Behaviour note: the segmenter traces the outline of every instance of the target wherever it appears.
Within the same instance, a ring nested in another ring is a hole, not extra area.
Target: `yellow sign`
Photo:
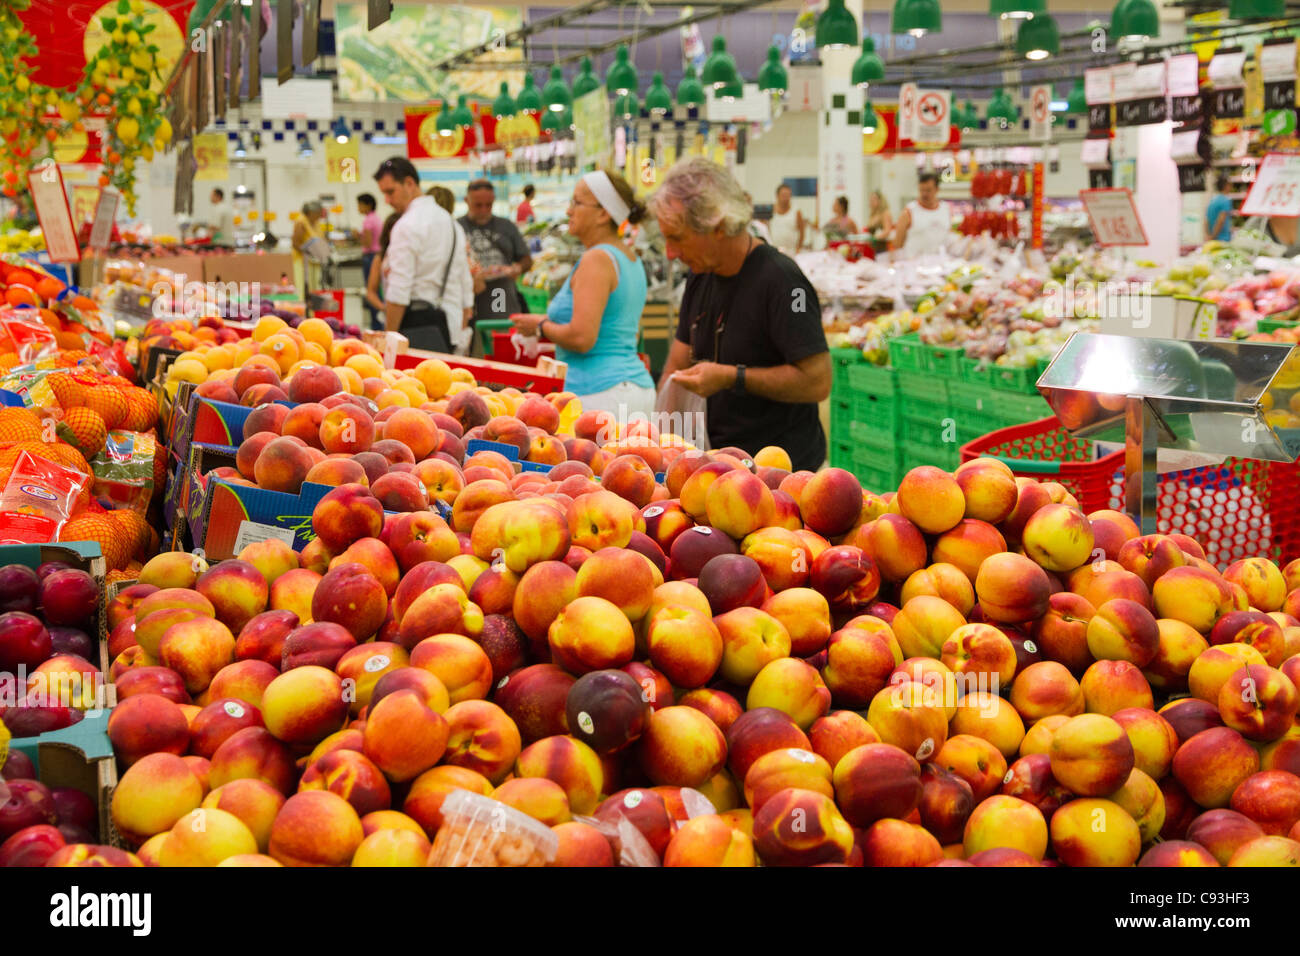
[[[874,130],[870,133],[863,133],[863,155],[874,155],[880,152],[886,144],[888,136],[888,132],[885,122],[878,117]]]
[[[160,5],[149,0],[142,0],[142,17],[146,26],[150,31],[143,43],[159,47],[154,55],[149,85],[152,89],[159,90],[185,51],[185,39],[175,18]],[[116,0],[111,0],[98,8],[86,24],[83,40],[83,50],[86,61],[90,61],[99,50],[110,40],[110,36],[104,29],[101,21],[102,17],[121,18]]]
[[[443,135],[438,131],[436,123],[437,114],[431,111],[421,123],[418,134],[418,140],[432,158],[449,158],[459,154],[464,145],[464,131],[455,127],[449,135]]]
[[[359,151],[359,138],[351,137],[346,141],[341,143],[331,137],[325,142],[325,155],[327,183],[356,183],[360,181]]]
[[[229,178],[227,150],[227,139],[225,133],[203,133],[193,137],[193,153],[196,163],[195,181],[225,181]]]
[[[90,185],[73,185],[71,189],[71,200],[73,221],[78,229],[85,223],[93,221],[98,201],[100,190],[98,186]]]

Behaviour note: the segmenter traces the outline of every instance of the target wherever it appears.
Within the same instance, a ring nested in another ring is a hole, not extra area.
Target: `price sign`
[[[56,262],[77,262],[81,258],[75,229],[61,171],[57,165],[52,162],[28,172],[29,187],[51,261]]]
[[[1101,246],[1143,246],[1149,244],[1134,203],[1131,191],[1127,189],[1082,189],[1079,194],[1089,217],[1097,244]]]
[[[102,250],[107,248],[115,219],[119,200],[119,194],[116,190],[109,188],[104,188],[100,192],[94,215],[89,241],[90,248]]]
[[[1242,214],[1248,216],[1271,216],[1294,217],[1300,216],[1300,155],[1291,154],[1269,153],[1259,165],[1255,181],[1241,207]]]

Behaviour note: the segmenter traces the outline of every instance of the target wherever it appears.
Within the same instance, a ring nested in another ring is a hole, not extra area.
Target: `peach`
[[[433,674],[444,685],[453,704],[465,700],[483,700],[492,686],[492,664],[483,648],[468,637],[452,633],[440,633],[421,641],[411,650],[410,665]]]
[[[894,618],[890,625],[904,655],[908,657],[939,657],[944,643],[953,632],[967,622],[959,610],[941,598],[922,594],[907,601]]]
[[[723,638],[712,620],[695,609],[673,605],[669,605],[654,612],[653,617],[647,617],[646,632],[646,643],[650,658],[655,667],[664,673],[675,686],[689,689],[703,686],[716,672],[723,658]]]
[[[963,493],[966,517],[996,524],[1010,516],[1017,503],[1019,492],[1015,478],[1008,466],[1000,460],[991,458],[977,458],[961,464],[953,473],[953,477]]]
[[[1125,570],[1138,575],[1149,588],[1153,587],[1156,581],[1169,570],[1187,565],[1186,556],[1177,542],[1165,535],[1151,534],[1129,540],[1120,549],[1117,560]]]
[[[655,585],[653,573],[647,561],[638,552],[610,547],[595,551],[577,572],[575,585],[577,598],[592,597],[601,598],[621,610],[630,622],[635,622],[646,614],[652,601]]]
[[[769,752],[754,762],[747,773],[744,784],[744,802],[756,813],[767,799],[784,789],[793,787],[819,792],[830,798],[834,797],[831,765],[819,755],[800,748],[786,748]]]
[[[1209,635],[1210,645],[1221,645],[1235,643],[1253,646],[1271,667],[1278,667],[1286,657],[1286,637],[1280,625],[1267,614],[1259,611],[1246,611],[1234,610],[1226,613],[1216,622]]]
[[[579,675],[592,670],[619,666],[631,661],[635,648],[635,639],[631,625],[621,609],[603,597],[588,596],[575,598],[553,620],[548,630],[548,641],[555,660],[571,672]]]
[[[947,717],[943,704],[929,688],[918,682],[907,681],[893,684],[877,693],[868,708],[867,719],[883,743],[891,744],[915,756],[918,761],[924,762],[931,758],[943,747],[948,734]]]
[[[401,645],[390,642],[370,642],[347,649],[334,665],[335,672],[343,679],[344,690],[350,698],[350,710],[354,716],[370,703],[371,696],[378,681],[385,675],[409,664],[409,655]]]
[[[171,551],[156,555],[147,562],[140,571],[139,583],[163,590],[182,589],[193,589],[198,576],[208,570],[207,563],[198,555],[191,555],[182,551]],[[150,602],[150,609],[158,609]],[[144,616],[137,612],[137,617]]]
[[[256,462],[267,445],[277,440],[282,436],[272,432],[261,432],[245,438],[238,447],[236,458],[236,467],[239,473],[247,480],[254,480],[256,475]]]
[[[813,722],[808,731],[808,738],[812,751],[827,761],[833,768],[846,753],[855,748],[870,743],[880,743],[879,736],[864,717],[852,710],[835,710]]]
[[[1133,748],[1135,759],[1135,767],[1158,781],[1167,775],[1179,745],[1178,735],[1171,724],[1159,714],[1147,708],[1127,708],[1112,714],[1112,719],[1123,727]]]
[[[565,790],[552,780],[541,778],[515,778],[505,782],[493,792],[492,798],[537,820],[547,826],[552,827],[571,821],[572,815]]]
[[[333,669],[344,654],[356,647],[356,642],[349,631],[340,625],[329,622],[316,622],[296,629],[287,636],[282,649],[281,670],[288,671],[300,666],[315,665]]]
[[[213,790],[203,799],[202,808],[221,811],[233,816],[242,822],[254,838],[258,852],[266,852],[274,819],[285,802],[285,796],[264,782],[253,779],[237,779]]]
[[[428,510],[430,504],[427,490],[419,478],[411,472],[400,471],[395,468],[371,483],[370,492],[381,504],[385,510],[395,512],[416,512]]]
[[[1174,699],[1160,708],[1159,713],[1174,729],[1181,744],[1200,731],[1214,727],[1222,727],[1223,723],[1216,705],[1196,698],[1187,697]]]
[[[637,455],[623,454],[612,459],[603,470],[600,483],[603,488],[620,496],[638,508],[644,508],[650,503],[655,487],[654,473],[644,459]]]
[[[260,432],[271,432],[282,435],[282,425],[290,411],[289,406],[272,402],[253,407],[245,420],[242,431],[242,437],[246,439]]]
[[[1046,570],[1058,572],[1069,571],[1085,563],[1093,553],[1094,536],[1090,521],[1077,509],[1063,504],[1052,503],[1044,506],[1031,515],[1020,534],[1025,554]]]
[[[388,782],[379,767],[365,755],[354,750],[340,749],[325,754],[309,765],[299,784],[299,792],[322,790],[334,793],[343,798],[361,815],[390,808],[391,792]]]
[[[669,867],[699,866],[704,867],[750,867],[756,865],[754,846],[750,835],[729,823],[723,816],[703,815],[689,820],[678,828],[664,852],[663,865]]]
[[[1055,811],[1074,796],[1056,780],[1051,771],[1050,758],[1046,753],[1036,753],[1022,756],[1011,765],[1002,779],[1001,794],[1019,798],[1036,806],[1048,820]]]
[[[774,794],[753,817],[753,832],[754,846],[763,862],[770,866],[804,866],[822,863],[845,863],[854,848],[854,831],[833,802],[822,793],[792,788]]]
[[[900,513],[925,533],[940,534],[954,527],[962,520],[966,509],[965,498],[959,483],[947,472],[932,466],[920,466],[910,470],[900,482],[896,499]]]
[[[966,518],[951,529],[938,536],[934,544],[931,557],[934,562],[957,566],[973,586],[979,567],[987,557],[1006,551],[1006,543],[1000,532],[992,525],[976,519]]]
[[[386,829],[376,831],[366,836],[357,848],[350,865],[354,867],[424,867],[431,848],[428,839],[421,833],[414,833],[407,830]]]
[[[287,746],[264,728],[250,727],[237,732],[223,742],[211,759],[208,784],[214,790],[236,779],[258,779],[282,793],[291,792],[295,781],[295,769],[292,755]]]
[[[1207,634],[1221,615],[1233,609],[1233,597],[1226,581],[1214,574],[1196,567],[1181,566],[1168,570],[1157,579],[1152,587],[1152,596],[1157,617],[1177,619],[1203,634]]]
[[[1124,599],[1112,599],[1097,608],[1087,627],[1087,642],[1090,653],[1099,661],[1108,660],[1130,661],[1140,668],[1146,666],[1156,655],[1160,642],[1159,627],[1150,612],[1139,603]]]
[[[1142,856],[1137,865],[1141,867],[1212,867],[1221,865],[1202,847],[1192,842],[1175,840],[1162,842],[1153,846]]]
[[[383,675],[375,682],[370,698],[369,706],[375,705],[385,697],[400,690],[413,690],[428,707],[437,713],[442,714],[450,707],[450,698],[447,688],[440,679],[428,670],[413,666],[403,666]]]
[[[143,757],[131,765],[122,776],[113,792],[110,808],[113,823],[126,839],[138,844],[157,834],[167,831],[182,817],[199,807],[204,796],[202,785],[181,757],[168,753],[154,753]]]
[[[1049,752],[1051,739],[1057,729],[1075,715],[1054,715],[1037,720],[1027,731],[1019,749],[1019,753],[1022,757],[1035,754],[1041,754],[1045,755]]]
[[[320,446],[327,454],[341,453],[352,455],[369,450],[374,439],[375,427],[374,420],[368,412],[353,404],[343,404],[330,409],[322,419],[318,431]]]
[[[615,865],[613,851],[608,840],[600,831],[588,824],[570,821],[552,828],[560,840],[555,860],[550,865],[560,867],[611,867]]]
[[[1255,822],[1238,811],[1230,809],[1212,809],[1197,816],[1187,828],[1186,839],[1202,847],[1221,865],[1226,865],[1236,851],[1252,841],[1265,836],[1263,829]]]
[[[968,857],[985,850],[1001,848],[1017,849],[1040,861],[1046,851],[1048,839],[1047,824],[1041,811],[1035,805],[1013,796],[996,795],[986,798],[977,805],[967,821],[963,836],[963,846]]]
[[[729,682],[738,686],[748,686],[763,667],[772,661],[788,656],[790,651],[790,636],[781,623],[769,614],[754,607],[740,607],[715,617],[714,622],[723,640],[723,652],[718,674]]]
[[[446,749],[449,731],[447,721],[428,706],[414,690],[398,690],[372,705],[367,714],[364,735],[365,754],[389,779],[399,782],[411,780],[430,768],[441,759]]]
[[[254,478],[260,488],[297,495],[314,462],[307,449],[288,438],[281,437],[267,443],[254,463]]]
[[[1166,692],[1176,692],[1187,688],[1189,672],[1195,660],[1209,646],[1205,639],[1186,623],[1166,618],[1157,619],[1159,642],[1154,658],[1143,668],[1143,673],[1152,688]]]
[[[941,661],[923,657],[915,657],[899,662],[889,677],[889,686],[896,686],[909,682],[919,683],[926,688],[930,705],[943,708],[948,721],[955,716],[961,695],[967,691],[979,688],[979,678],[963,677],[959,688],[957,676]],[[847,629],[863,626],[851,622]],[[901,652],[896,652],[895,657],[901,656]]]
[[[341,727],[347,715],[348,704],[344,697],[342,681],[335,673],[323,667],[308,665],[283,673],[267,686],[263,695],[262,713],[266,729],[278,739],[291,744],[316,743]]]
[[[1280,569],[1269,559],[1261,557],[1253,557],[1235,562],[1222,573],[1226,581],[1239,585],[1245,589],[1251,606],[1263,612],[1278,611],[1282,606],[1288,592],[1288,583]]]
[[[1188,672],[1188,684],[1191,695],[1218,707],[1220,689],[1234,673],[1245,665],[1267,666],[1267,662],[1261,653],[1251,645],[1232,643],[1208,648],[1195,658]]]
[[[441,809],[445,797],[457,788],[489,797],[493,791],[492,783],[478,773],[461,767],[449,766],[437,766],[418,776],[410,785],[401,811],[417,823],[429,838],[433,838],[443,821]]]
[[[1288,835],[1300,820],[1300,778],[1289,772],[1278,770],[1264,770],[1243,780],[1234,791],[1230,801],[1231,807],[1258,824],[1265,834],[1275,836]]]
[[[1152,708],[1154,703],[1151,689],[1139,669],[1129,661],[1104,660],[1095,662],[1085,672],[1080,680],[1085,702],[1086,710],[1090,713],[1109,715],[1128,707]]]
[[[454,464],[439,457],[434,457],[418,462],[413,473],[424,486],[428,497],[431,502],[435,501],[452,506],[465,485],[461,470]]]
[[[272,665],[278,670],[282,655],[283,644],[288,634],[299,626],[299,617],[291,610],[272,610],[258,615],[242,629],[236,642],[235,653],[238,660],[258,660]]]
[[[787,714],[805,732],[814,721],[823,715],[830,706],[831,694],[816,669],[795,658],[781,658],[767,663],[752,680],[746,700],[746,708],[771,707]]]
[[[260,710],[254,706],[233,698],[215,698],[189,721],[190,741],[190,753],[209,760],[223,742],[237,732],[245,728],[263,726]]]
[[[832,777],[837,803],[848,821],[856,826],[865,827],[882,818],[903,819],[914,811],[922,797],[921,767],[912,756],[899,748],[886,743],[862,745],[846,753],[835,766]]]
[[[962,734],[978,737],[990,743],[1007,758],[1013,757],[1018,751],[1025,734],[1024,724],[1019,715],[1010,703],[997,695],[984,691],[967,691],[959,702],[956,715],[952,718],[949,730],[951,734]]]
[[[1053,814],[1050,826],[1052,848],[1058,859],[1067,866],[1100,866],[1121,867],[1134,866],[1141,852],[1142,839],[1139,826],[1125,809],[1109,799],[1084,798],[1067,803]]]
[[[236,559],[222,562],[199,576],[195,589],[212,603],[216,617],[232,631],[237,633],[252,618],[266,609],[269,596],[268,583],[255,566],[247,562]]]
[[[1049,660],[1062,664],[1075,674],[1080,674],[1092,663],[1093,657],[1087,645],[1087,629],[1096,610],[1086,599],[1069,591],[1062,591],[1049,596],[1047,612],[1033,624],[1031,635],[1040,652]]]
[[[595,551],[605,547],[624,548],[629,542],[638,514],[636,506],[606,489],[579,495],[567,509],[571,543]]]
[[[922,826],[942,844],[960,844],[965,825],[976,803],[971,786],[959,776],[931,762],[923,765],[921,773],[922,791],[917,810]]]
[[[1123,786],[1107,797],[1126,811],[1138,825],[1142,844],[1148,844],[1155,840],[1165,823],[1166,809],[1163,794],[1154,780],[1140,769],[1135,768]]]
[[[1220,689],[1218,700],[1219,711],[1225,725],[1240,733],[1249,740],[1265,742],[1281,738],[1291,727],[1294,722],[1297,709],[1297,694],[1295,686],[1285,674],[1268,666],[1247,665],[1232,674]]]
[[[1260,764],[1259,754],[1238,732],[1225,726],[1202,731],[1183,743],[1175,755],[1172,767],[1173,773],[1197,805],[1207,809],[1227,807],[1233,792],[1241,782],[1259,770]]]
[[[388,594],[383,583],[363,564],[357,562],[335,563],[321,579],[313,595],[311,616],[315,623],[334,623],[346,628],[358,642],[363,642],[374,636],[386,619],[388,608]]]
[[[173,625],[166,631],[158,645],[158,659],[161,664],[174,670],[182,676],[189,692],[195,694],[206,690],[216,673],[235,660],[235,638],[224,624],[212,618],[196,618]]]
[[[1010,640],[1002,631],[988,624],[965,624],[952,632],[942,646],[940,661],[955,674],[971,677],[978,675],[990,686],[1009,685],[1016,670],[1016,651]]]
[[[302,624],[309,623],[311,619],[311,603],[318,583],[323,575],[307,568],[296,568],[278,577],[270,589],[269,604],[272,610],[291,610]],[[232,628],[237,634],[242,633],[242,624],[240,628]]]
[[[409,408],[399,408],[384,422],[384,439],[401,442],[409,449],[415,461],[420,461],[428,457],[436,450],[438,443],[438,429],[428,414],[417,409]]]
[[[786,528],[768,527],[752,533],[744,539],[741,545],[741,554],[755,561],[768,585],[774,591],[778,592],[792,588],[807,587],[811,558],[805,545],[798,535]]]
[[[379,538],[383,525],[383,507],[366,486],[359,484],[344,484],[327,493],[315,507],[312,514],[312,529],[325,547],[336,555],[355,541],[366,537]]]
[[[192,811],[177,821],[162,842],[158,855],[159,865],[167,867],[203,867],[214,866],[230,856],[258,853],[258,843],[249,829],[236,815],[217,808],[200,808]]]
[[[443,760],[447,765],[466,767],[481,774],[499,785],[511,770],[522,748],[518,727],[498,705],[478,700],[466,700],[451,707],[445,713],[448,730],[447,745]]]
[[[822,671],[822,677],[834,701],[840,706],[863,708],[885,687],[893,670],[898,664],[893,648],[884,633],[889,628],[881,622],[879,631],[848,626],[832,635],[826,649],[826,661]]]
[[[523,749],[516,762],[515,773],[518,778],[544,778],[559,784],[566,794],[572,813],[580,815],[590,815],[597,805],[604,786],[604,773],[599,756],[587,745],[570,736],[553,736],[536,742]],[[680,708],[691,712],[707,722],[707,718],[688,708]]]
[[[1032,621],[1044,615],[1048,610],[1051,587],[1047,574],[1037,563],[1021,555],[1005,553],[990,556],[980,566],[975,583],[975,588],[981,610],[991,621],[1011,624]]]
[[[931,762],[935,767],[953,774],[966,783],[970,789],[976,804],[997,792],[1002,784],[1007,767],[1007,758],[988,740],[969,734],[955,734],[950,736]]]
[[[963,570],[952,564],[939,562],[917,571],[908,577],[899,591],[899,601],[905,604],[914,597],[927,595],[940,598],[953,606],[964,616],[969,614],[973,608],[975,600],[973,586]]]
[[[1011,687],[1010,698],[1012,705],[1024,720],[1031,723],[1046,717],[1056,715],[1074,716],[1083,712],[1084,698],[1079,684],[1065,666],[1054,661],[1043,661],[1031,665],[1017,675]]]
[[[1252,841],[1238,849],[1226,865],[1232,867],[1300,867],[1300,842],[1281,836],[1265,836]]]
[[[467,597],[466,591],[452,583],[438,583],[419,594],[401,617],[397,641],[408,649],[412,649],[421,642],[432,636],[447,634],[473,636],[481,633],[483,625],[483,611]]]
[[[110,714],[107,723],[107,733],[115,753],[124,766],[130,766],[151,753],[167,753],[179,756],[185,753],[189,744],[190,730],[184,714],[173,701],[151,692],[132,696],[120,701]]]
[[[709,487],[705,495],[705,515],[710,525],[738,540],[742,539],[770,525],[774,517],[775,506],[771,491],[761,479],[747,471],[735,470],[719,476]],[[617,458],[606,470],[606,478],[617,463]]]
[[[346,800],[327,790],[300,792],[289,798],[274,821],[268,845],[268,855],[286,866],[344,866],[349,864],[365,837],[357,813]]]

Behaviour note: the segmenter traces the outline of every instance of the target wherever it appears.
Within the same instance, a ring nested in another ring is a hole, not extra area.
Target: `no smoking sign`
[[[918,144],[943,145],[948,142],[950,131],[950,111],[951,95],[950,91],[922,90],[918,92],[916,108],[917,116],[917,133],[915,140]]]

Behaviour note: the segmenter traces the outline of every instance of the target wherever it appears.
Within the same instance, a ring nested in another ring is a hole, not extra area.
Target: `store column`
[[[866,219],[866,196],[861,121],[864,92],[851,84],[852,65],[861,52],[860,45],[843,49],[818,50],[821,62],[823,98],[822,111],[819,118],[818,155],[819,176],[817,206],[819,221],[824,224],[834,217],[833,202],[837,196],[847,196],[850,217],[860,224]],[[863,19],[862,0],[846,0],[846,6],[859,24],[859,35]]]

